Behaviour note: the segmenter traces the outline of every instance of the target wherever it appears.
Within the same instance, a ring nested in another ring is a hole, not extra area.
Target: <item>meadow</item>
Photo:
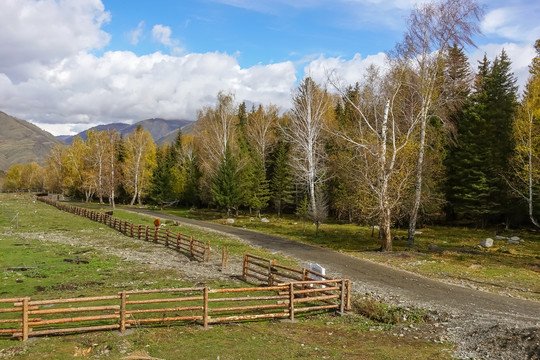
[[[399,359],[403,358],[434,359],[450,359],[451,344],[427,338],[436,335],[420,310],[416,310],[407,323],[399,322],[403,311],[411,311],[374,302],[373,300],[359,298],[352,302],[356,311],[343,317],[326,314],[300,318],[294,323],[275,321],[257,321],[214,326],[207,330],[196,324],[131,329],[124,336],[117,331],[82,333],[63,336],[35,337],[25,342],[19,342],[7,336],[0,337],[0,359],[71,359],[75,357],[125,359],[144,358],[173,359],[182,358],[205,359],[306,359],[310,358],[327,359]],[[62,298],[114,294],[124,289],[128,290],[192,286],[196,283],[188,268],[165,268],[125,256],[131,252],[148,255],[148,259],[153,258],[152,246],[160,246],[127,237],[109,228],[85,218],[60,211],[54,207],[38,202],[28,194],[0,194],[0,298],[30,296],[34,299]],[[269,257],[275,256],[214,232],[205,232],[198,228],[183,227],[181,231],[190,232],[199,239],[212,241],[216,247],[228,246],[232,255],[247,251]],[[233,277],[227,280],[220,276],[207,276],[201,280],[210,287],[230,286],[234,287],[245,286],[243,282]],[[294,259],[280,258],[284,262],[294,265]],[[140,217],[141,223],[152,219]],[[125,216],[139,216],[125,212]],[[114,216],[123,214],[118,210]]]

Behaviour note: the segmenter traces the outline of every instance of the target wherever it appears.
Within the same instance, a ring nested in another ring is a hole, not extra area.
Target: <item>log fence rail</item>
[[[32,336],[55,335],[77,332],[115,330],[125,332],[127,328],[167,324],[177,324],[198,323],[206,328],[211,324],[225,323],[263,319],[286,318],[293,320],[298,313],[316,313],[334,311],[341,313],[350,309],[348,302],[350,288],[348,279],[336,279],[334,280],[304,281],[265,287],[211,289],[207,287],[176,288],[170,289],[121,291],[116,295],[43,300],[33,300],[29,297],[0,299],[0,335],[6,335],[25,340]]]
[[[200,261],[205,262],[209,261],[211,253],[210,242],[204,242],[182,233],[175,233],[167,229],[159,227],[152,227],[145,225],[137,225],[125,220],[117,218],[107,213],[69,205],[44,197],[37,197],[38,200],[48,204],[54,206],[60,210],[64,211],[88,218],[94,221],[102,223],[128,236],[165,245],[165,246],[174,248],[180,252],[184,252],[189,254],[194,258]]]

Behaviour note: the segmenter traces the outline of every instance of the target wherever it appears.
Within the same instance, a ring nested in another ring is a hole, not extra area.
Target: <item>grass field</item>
[[[151,328],[136,328],[123,335],[116,331],[86,333],[63,336],[32,338],[24,344],[5,336],[0,338],[0,359],[72,359],[76,357],[123,359],[147,359],[151,357],[161,359],[263,359],[401,359],[405,358],[426,359],[448,359],[452,344],[428,342],[422,334],[431,333],[430,324],[423,324],[421,315],[414,322],[415,331],[405,331],[409,324],[393,324],[400,316],[388,316],[400,310],[379,304],[372,309],[372,319],[354,313],[344,317],[337,317],[329,314],[302,318],[296,323],[259,321],[215,326],[207,330],[196,324],[184,326],[166,326]],[[140,250],[145,243],[125,236],[103,225],[81,217],[60,211],[51,206],[35,201],[28,195],[0,194],[0,298],[30,296],[34,299],[57,298],[115,294],[120,290],[193,286],[183,271],[159,269],[137,261],[129,261],[114,255],[116,248],[123,251]],[[265,256],[271,255],[215,233],[207,233],[197,229],[181,228],[185,233],[198,231],[194,236],[204,241],[209,240],[217,246],[228,246],[238,255],[246,250]],[[238,282],[224,283],[220,280],[207,281],[208,286],[241,286]],[[152,219],[142,218],[134,219],[142,223]],[[283,257],[284,263],[293,261]],[[135,216],[127,213],[122,216]]]

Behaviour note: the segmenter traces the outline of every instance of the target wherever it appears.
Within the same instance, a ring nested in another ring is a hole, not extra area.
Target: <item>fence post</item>
[[[145,240],[148,241],[149,239],[149,227],[147,224],[145,234]]]
[[[130,236],[133,237],[134,237],[133,233],[134,225],[135,224],[131,223],[130,230]]]
[[[268,272],[269,270],[268,279],[268,284],[269,286],[273,286],[274,284],[274,276],[272,272],[272,269],[275,264],[275,260],[271,260],[269,261]]]
[[[206,262],[210,261],[211,248],[210,247],[210,241],[207,241],[207,249],[208,253],[207,253],[205,261],[208,261]]]
[[[157,243],[158,243],[158,236],[159,228],[157,227],[155,227],[154,238],[154,242]]]
[[[177,250],[180,250],[181,246],[181,233],[178,233],[177,236],[176,242],[176,246]]]
[[[190,236],[190,253],[192,257],[193,255],[193,238],[194,237]]]
[[[169,247],[167,246],[169,246],[169,241],[170,229],[167,229],[166,235],[165,246]]]
[[[291,282],[289,284],[289,317],[290,321],[294,321],[294,284],[295,283]]]
[[[125,290],[120,293],[121,298],[120,317],[120,330],[122,334],[124,334],[126,329],[126,300],[127,296]]]
[[[242,277],[247,281],[248,272],[247,263],[248,259],[247,258],[247,254],[244,253],[243,256],[243,264]]]
[[[209,328],[208,327],[208,294],[209,294],[208,290],[209,290],[207,286],[205,286],[203,292],[203,324],[205,329]]]
[[[23,300],[22,315],[22,340],[25,341],[28,339],[29,335],[29,319],[28,315],[29,307],[29,302],[30,298],[26,296]]]
[[[343,279],[341,280],[340,293],[340,304],[339,311],[340,315],[342,315],[344,314],[345,306],[345,290],[346,292],[345,280]]]
[[[347,299],[346,301],[345,310],[350,311],[351,309],[350,301],[351,299],[350,292],[351,294],[351,283],[350,279],[347,279],[346,282],[346,286],[347,290],[346,295]]]

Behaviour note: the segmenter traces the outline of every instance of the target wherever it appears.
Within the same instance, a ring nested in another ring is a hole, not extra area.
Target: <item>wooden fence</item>
[[[194,258],[200,261],[209,261],[211,252],[210,246],[210,242],[203,242],[185,234],[172,232],[168,229],[157,227],[152,227],[145,225],[138,225],[112,216],[106,213],[69,205],[44,197],[38,197],[39,200],[48,204],[54,206],[60,210],[68,212],[88,218],[94,221],[102,223],[128,236],[135,237],[144,240],[163,244],[168,247],[172,247],[182,252],[188,253]]]
[[[33,300],[29,297],[0,299],[0,335],[6,335],[25,340],[32,336],[53,335],[77,332],[109,330],[119,330],[123,333],[127,328],[192,323],[199,323],[206,328],[211,324],[253,320],[258,319],[286,318],[294,320],[297,313],[317,313],[323,311],[335,311],[342,313],[350,309],[348,302],[349,280],[337,279],[335,280],[303,281],[266,287],[212,289],[204,287],[152,290],[123,291],[115,295],[92,297],[82,297],[67,299]]]
[[[275,260],[268,259],[250,254],[244,254],[243,259],[243,271],[242,276],[245,280],[254,279],[270,287],[277,285],[278,286],[291,283],[298,289],[296,293],[306,297],[312,296],[311,292],[306,290],[315,288],[324,296],[331,295],[332,290],[326,286],[325,281],[336,281],[330,277],[309,269],[299,269],[277,264]],[[346,309],[350,309],[350,300],[351,284],[350,280],[344,280],[344,300]]]
[[[270,286],[277,284],[293,281],[327,280],[332,280],[332,277],[320,273],[309,269],[298,269],[277,264],[275,260],[265,258],[249,254],[244,254],[243,259],[243,270],[242,277],[246,280],[252,278],[262,282]]]

